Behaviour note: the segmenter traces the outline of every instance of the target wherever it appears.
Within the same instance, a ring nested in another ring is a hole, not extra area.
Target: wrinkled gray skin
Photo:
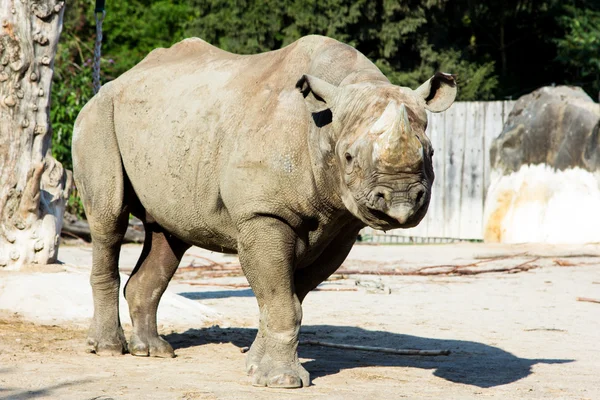
[[[416,226],[427,210],[433,178],[431,145],[425,134],[427,108],[438,113],[451,105],[457,92],[453,76],[439,73],[415,91],[392,85],[368,59],[351,47],[325,37],[308,36],[278,51],[248,56],[229,54],[198,39],[187,39],[170,48],[155,50],[134,68],[104,87],[82,110],[75,125],[73,141],[74,176],[89,220],[93,242],[93,267],[91,277],[94,301],[94,315],[88,338],[89,349],[98,354],[121,354],[128,350],[118,315],[118,260],[121,241],[126,230],[129,212],[144,221],[147,234],[142,255],[125,288],[134,328],[128,349],[132,355],[173,357],[173,348],[157,334],[156,310],[161,297],[187,248],[193,245],[221,252],[238,253],[244,272],[256,296],[260,310],[259,331],[247,358],[247,369],[255,385],[290,388],[310,385],[310,377],[297,358],[298,333],[302,317],[301,303],[307,294],[340,266],[365,224],[381,230]]]

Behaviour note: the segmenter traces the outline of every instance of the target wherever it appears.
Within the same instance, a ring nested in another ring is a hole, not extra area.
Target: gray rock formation
[[[522,97],[517,101],[506,122],[503,131],[492,145],[490,152],[491,167],[505,175],[519,170],[521,166],[532,164],[545,164],[558,170],[578,167],[591,172],[600,170],[600,142],[598,137],[600,125],[600,106],[591,99],[581,88],[566,86],[544,87]]]
[[[509,115],[501,135],[493,142],[490,152],[491,172],[484,210],[484,241],[489,242],[516,243],[532,242],[549,243],[577,243],[596,242],[600,240],[600,232],[597,228],[600,224],[600,145],[599,141],[600,115],[600,105],[596,103],[579,88],[562,86],[558,87],[544,87],[520,98]]]

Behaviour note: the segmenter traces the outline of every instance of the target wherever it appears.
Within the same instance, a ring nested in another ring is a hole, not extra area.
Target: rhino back
[[[317,197],[334,195],[330,188],[316,186],[308,146],[309,118],[301,95],[295,88],[296,81],[305,73],[315,74],[337,85],[356,70],[369,70],[375,74],[380,73],[366,58],[352,48],[331,39],[314,36],[300,40],[280,50],[256,55],[235,55],[218,49],[199,39],[187,39],[167,49],[158,49],[149,54],[142,62],[115,81],[113,85],[115,130],[125,169],[136,193],[147,211],[167,230],[200,246],[234,251],[236,244],[236,221],[256,213],[271,214],[293,220],[299,216],[319,214]]]

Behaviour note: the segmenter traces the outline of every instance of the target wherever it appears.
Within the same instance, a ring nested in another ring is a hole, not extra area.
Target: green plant
[[[574,79],[570,80],[572,84],[581,86],[597,100],[597,96],[600,91],[600,5],[597,5],[597,9],[578,9],[574,7],[566,7],[566,14],[559,19],[560,23],[566,30],[565,36],[556,40],[558,50],[557,61],[573,72]]]
[[[600,88],[600,3],[596,0],[295,0],[107,0],[101,62],[101,81],[108,82],[131,68],[156,47],[166,47],[188,36],[198,36],[225,50],[245,54],[273,50],[289,44],[304,35],[313,34],[326,35],[352,45],[376,63],[393,83],[414,88],[439,70],[457,74],[459,79],[458,100],[488,100],[518,97],[543,85],[568,83],[581,86],[596,99]],[[71,0],[66,7],[63,30],[56,55],[50,116],[53,128],[52,152],[66,168],[72,168],[70,149],[73,125],[80,110],[92,96],[92,78],[91,65],[95,35],[93,4],[85,0]]]
[[[83,218],[85,215],[83,205],[81,200],[77,193],[76,189],[72,190],[68,199],[66,207],[66,211],[71,214]]]

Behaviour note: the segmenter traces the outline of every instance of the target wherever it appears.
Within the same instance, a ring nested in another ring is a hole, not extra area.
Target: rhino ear
[[[312,113],[317,113],[332,108],[336,96],[339,88],[323,80],[310,75],[303,75],[296,84],[296,88],[301,92],[305,100],[308,110]]]
[[[449,74],[441,72],[437,72],[434,76],[421,85],[415,92],[425,100],[425,108],[430,111],[435,113],[444,111],[450,107],[454,101],[457,93],[456,75]]]

